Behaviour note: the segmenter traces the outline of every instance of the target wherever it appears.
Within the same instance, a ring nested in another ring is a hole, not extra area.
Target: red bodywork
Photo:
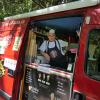
[[[100,8],[95,8],[97,9],[92,8],[88,10],[86,15],[84,16],[91,16],[91,20],[89,25],[86,24],[85,21],[84,21],[82,29],[82,34],[80,40],[80,45],[79,54],[77,58],[76,59],[75,69],[74,82],[74,87],[73,89],[77,91],[78,91],[86,96],[86,100],[99,100],[100,98],[100,81],[92,80],[94,79],[88,78],[90,77],[86,75],[84,67],[85,67],[85,59],[87,44],[88,34],[90,31],[90,30],[98,28],[100,28]]]
[[[84,71],[85,53],[87,44],[86,42],[88,37],[87,37],[90,30],[93,28],[99,27],[100,29],[100,6],[96,6],[98,7],[93,7],[87,8],[68,11],[60,12],[52,14],[44,15],[35,17],[27,18],[28,19],[13,20],[0,23],[0,37],[5,37],[3,36],[10,35],[12,31],[14,33],[10,41],[11,41],[9,45],[7,46],[5,50],[5,54],[4,55],[0,55],[0,59],[4,59],[7,58],[12,59],[17,61],[16,67],[14,72],[14,76],[12,76],[8,75],[8,68],[6,68],[6,72],[4,76],[0,78],[0,90],[2,90],[8,94],[11,98],[13,100],[18,100],[18,97],[20,88],[20,84],[23,72],[23,70],[22,66],[23,62],[22,58],[24,57],[25,53],[25,41],[28,34],[28,22],[30,22],[32,20],[43,19],[54,18],[59,16],[60,17],[67,15],[80,14],[84,16],[84,21],[82,26],[82,30],[81,35],[82,33],[80,40],[80,45],[79,54],[76,59],[75,68],[74,79],[73,90],[74,90],[78,91],[86,96],[87,100],[99,100],[100,98],[100,81],[96,81],[91,79],[86,75]],[[17,51],[14,51],[13,48],[14,43],[17,36],[21,37],[20,45]],[[89,24],[87,25],[85,22],[85,16],[90,16],[91,18],[91,20]],[[0,96],[0,100],[5,100],[1,97],[3,96]]]
[[[2,90],[6,93],[13,98],[13,100],[16,100],[17,99],[19,89],[20,85],[20,80],[22,76],[21,70],[22,68],[21,69],[22,65],[22,60],[21,55],[22,57],[24,52],[23,51],[24,48],[23,47],[22,41],[24,41],[23,39],[25,38],[24,34],[26,30],[25,30],[27,26],[28,20],[29,19],[25,19],[25,20],[12,21],[8,21],[6,22],[0,23],[1,24],[0,31],[1,35],[0,33],[1,37],[0,38],[3,38],[10,35],[11,34],[12,34],[12,38],[8,40],[9,42],[9,43],[6,48],[5,51],[5,53],[4,54],[0,54],[0,59],[4,59],[7,58],[12,59],[16,61],[17,61],[15,70],[14,75],[15,76],[8,75],[8,68],[5,67],[6,71],[5,70],[5,74],[4,76],[0,78],[0,90]],[[15,40],[16,37],[20,37],[21,39],[19,45],[18,50],[13,50],[13,47]],[[16,99],[14,99],[15,97]],[[0,100],[2,100],[1,98]]]

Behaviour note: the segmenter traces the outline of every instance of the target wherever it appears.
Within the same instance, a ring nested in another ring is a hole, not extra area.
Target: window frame
[[[90,75],[87,73],[88,61],[88,57],[89,51],[88,53],[89,48],[89,44],[90,34],[93,30],[98,30],[99,29],[100,31],[100,26],[98,27],[94,27],[89,30],[87,36],[86,46],[85,53],[85,59],[84,63],[85,61],[84,66],[84,70],[86,75],[91,79],[95,80],[96,81],[100,81],[100,79],[95,78]]]

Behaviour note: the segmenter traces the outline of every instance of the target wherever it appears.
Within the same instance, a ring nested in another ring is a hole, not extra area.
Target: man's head
[[[52,29],[50,30],[49,31],[47,35],[49,40],[50,41],[55,41],[56,37],[55,32],[56,31]]]

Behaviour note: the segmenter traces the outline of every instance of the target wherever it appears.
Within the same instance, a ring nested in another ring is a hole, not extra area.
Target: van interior
[[[55,18],[43,20],[36,20],[31,21],[29,25],[30,25],[30,27],[28,41],[25,60],[27,64],[28,63],[36,63],[47,67],[47,66],[51,67],[55,69],[59,69],[71,72],[73,69],[72,67],[74,63],[76,54],[77,52],[78,47],[79,37],[77,33],[77,32],[81,32],[81,26],[83,21],[83,17],[80,15],[76,15],[78,16],[72,16],[68,17],[70,16],[65,17]],[[46,41],[47,39],[47,34],[50,29],[54,29],[55,31],[55,35],[56,33],[57,38],[65,41],[68,42],[68,48],[65,52],[64,50],[66,58],[66,62],[68,66],[63,67],[65,68],[60,68],[60,66],[56,67],[52,66],[54,67],[50,66],[50,65],[43,56],[40,51],[39,48],[45,39]]]
[[[83,17],[81,16],[69,16],[71,17],[66,17],[41,20],[34,20],[29,23],[30,27],[27,45],[25,57],[26,72],[25,77],[25,85],[24,89],[23,98],[25,100],[28,98],[28,100],[66,100],[70,100],[71,89],[71,85],[73,72],[73,66],[75,61],[75,57],[77,53],[78,48],[79,36],[77,35],[77,31],[81,31],[81,27],[83,19]],[[66,62],[66,66],[62,66],[61,67],[62,63],[59,64],[61,65],[53,66],[44,58],[39,49],[44,40],[47,40],[47,35],[50,29],[54,29],[58,40],[59,39],[68,42],[68,49],[64,51],[65,53]],[[67,85],[66,83],[67,81]]]

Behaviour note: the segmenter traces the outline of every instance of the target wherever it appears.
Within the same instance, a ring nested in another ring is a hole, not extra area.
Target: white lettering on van
[[[20,25],[25,23],[25,20],[20,20],[22,21],[14,21],[6,22],[2,22],[0,26],[2,25],[3,26],[16,25]]]

